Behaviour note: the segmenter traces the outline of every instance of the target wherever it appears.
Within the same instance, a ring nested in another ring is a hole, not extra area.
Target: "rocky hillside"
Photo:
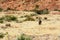
[[[60,10],[60,0],[0,0],[0,8],[4,10],[42,10],[46,9],[51,10]]]

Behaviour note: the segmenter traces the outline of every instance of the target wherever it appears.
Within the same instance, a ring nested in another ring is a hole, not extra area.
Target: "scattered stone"
[[[47,17],[44,17],[45,20],[47,20]]]

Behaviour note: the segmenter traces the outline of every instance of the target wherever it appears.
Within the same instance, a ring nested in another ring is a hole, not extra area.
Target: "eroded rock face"
[[[38,10],[42,10],[46,9],[46,8],[50,10],[59,9],[60,11],[60,0],[1,0],[0,3],[0,8],[4,9],[5,10],[9,9],[8,8],[16,10],[32,10],[36,9],[36,7],[36,5],[40,6],[37,8]]]

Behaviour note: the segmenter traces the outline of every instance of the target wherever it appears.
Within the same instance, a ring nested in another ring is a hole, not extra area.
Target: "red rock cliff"
[[[20,10],[36,10],[34,9],[41,10],[46,9],[51,10],[55,10],[56,9],[60,10],[60,0],[1,0],[0,3],[0,8],[4,9],[2,10],[7,10],[9,7],[9,9]]]

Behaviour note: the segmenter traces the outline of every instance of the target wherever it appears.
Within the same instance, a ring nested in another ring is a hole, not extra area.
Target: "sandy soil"
[[[39,15],[39,17],[42,17],[42,24],[41,25],[38,25],[38,20],[35,21],[27,21],[22,23],[16,23],[16,22],[5,22],[6,23],[0,24],[0,32],[5,33],[8,32],[8,35],[5,36],[3,39],[0,39],[0,40],[16,40],[16,37],[19,35],[23,33],[27,35],[32,35],[32,36],[35,36],[36,35],[35,39],[32,40],[45,40],[48,39],[48,40],[55,40],[54,38],[56,37],[57,38],[57,40],[60,40],[57,36],[60,36],[60,15],[51,15],[49,14],[49,15]],[[6,29],[1,28],[2,26],[5,26],[5,24],[10,23],[11,24],[11,27],[8,27]],[[46,38],[45,38],[45,36],[43,36],[43,38],[41,38],[42,35],[45,35],[46,34],[46,35],[49,34],[50,35],[50,39],[47,38],[48,36],[46,36]],[[44,20],[44,17],[47,17],[48,18],[48,20]],[[18,15],[18,18],[20,15]],[[1,16],[2,14],[0,14]],[[41,36],[40,36],[41,35]],[[39,37],[40,36],[40,37]],[[45,38],[45,39],[44,38]]]

